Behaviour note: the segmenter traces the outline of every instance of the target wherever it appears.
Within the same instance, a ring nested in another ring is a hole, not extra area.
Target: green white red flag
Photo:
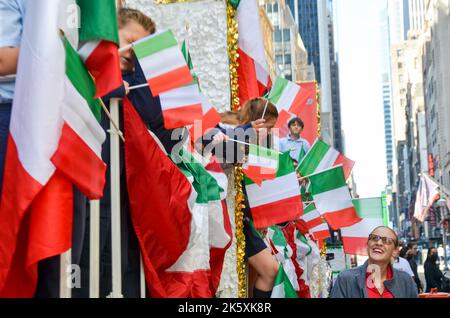
[[[191,55],[188,49],[186,41],[183,41],[182,47],[181,49],[184,57],[193,77],[194,81],[198,85],[200,92],[200,97],[202,109],[202,114],[201,118],[195,118],[192,125],[189,130],[191,141],[193,143],[200,138],[206,134],[218,124],[221,120],[221,116],[218,111],[214,108],[208,99],[201,91],[200,83],[199,79],[195,73],[193,69],[193,64]]]
[[[370,198],[368,199],[354,199],[353,202],[359,217],[361,218],[361,221],[349,227],[345,227],[341,229],[341,232],[343,243],[345,253],[351,255],[358,255],[367,256],[367,242],[369,234],[378,226],[387,226],[383,213],[382,198]]]
[[[238,52],[239,56],[238,61],[239,66],[238,71],[239,95],[241,106],[247,101],[251,99],[263,96],[265,92],[271,85],[269,69],[266,59],[262,32],[260,20],[259,8],[257,0],[241,0],[237,6],[237,10],[236,15],[238,24],[239,44]]]
[[[245,178],[245,186],[250,209],[253,219],[256,228],[262,228],[277,224],[284,222],[295,220],[303,214],[303,210],[300,189],[292,161],[289,154],[286,153],[279,156],[277,175],[275,179],[263,181],[261,187],[248,178]]]
[[[348,179],[355,163],[333,148],[322,140],[317,138],[316,140],[306,155],[300,163],[297,169],[299,173],[303,176],[308,176],[317,172],[333,167],[340,165],[342,165],[346,181]]]
[[[164,127],[167,129],[181,128],[192,124],[196,121],[203,119],[203,106],[204,99],[199,90],[199,86],[195,83],[176,88],[163,92],[159,92],[160,103],[164,121]]]
[[[133,49],[147,80],[153,96],[157,96],[163,93],[185,85],[191,84],[193,80],[190,70],[173,34],[171,30],[162,31],[144,38],[134,43],[133,44]]]
[[[274,282],[274,286],[272,292],[271,298],[298,298],[297,294],[290,281],[284,269],[282,264],[280,264],[278,272]]]
[[[264,180],[272,180],[276,178],[277,174],[279,154],[277,151],[256,145],[250,145],[249,148],[248,160],[242,167],[244,173],[247,177],[260,186]]]
[[[299,85],[284,78],[278,77],[269,94],[268,99],[276,106],[279,113],[283,111],[289,112],[295,114],[307,102],[311,95],[304,89]],[[306,94],[303,92],[306,91]]]
[[[102,197],[106,167],[99,154],[105,135],[96,118],[99,113],[98,104],[94,101],[95,87],[78,55],[66,40],[61,39],[59,28],[63,29],[68,36],[70,32],[61,24],[61,16],[67,13],[69,1],[55,2],[51,0],[29,2],[22,37],[23,44],[20,52],[15,96],[11,119],[0,208],[0,239],[0,297],[32,297],[35,291],[38,275],[38,261],[64,253],[71,247],[72,231],[73,183],[93,200]]]
[[[79,39],[81,46],[79,53],[85,64],[89,72],[95,78],[96,91],[95,98],[100,97],[109,93],[123,84],[119,60],[119,54],[118,50],[119,40],[117,23],[116,4],[116,0],[104,0],[100,1],[84,0],[77,0],[76,2],[80,9],[80,18]]]
[[[342,166],[338,166],[309,176],[310,189],[316,208],[330,226],[335,230],[353,225],[361,221],[353,205],[349,189],[346,183]]]
[[[325,239],[331,237],[328,225],[321,215],[317,210],[314,204],[312,203],[304,208],[304,215],[300,218],[305,222],[307,227],[309,231],[313,236],[315,240],[320,240]]]

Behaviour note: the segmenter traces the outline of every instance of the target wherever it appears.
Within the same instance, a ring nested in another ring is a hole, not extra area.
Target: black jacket
[[[415,258],[409,258],[408,261],[411,267],[412,271],[414,275],[414,280],[417,286],[418,290],[418,291],[423,288],[422,283],[418,275],[417,268],[417,264],[414,259]]]
[[[440,282],[443,276],[443,275],[439,268],[437,264],[431,260],[427,259],[424,264],[425,277],[426,281],[426,292],[430,292],[432,288],[440,288]]]

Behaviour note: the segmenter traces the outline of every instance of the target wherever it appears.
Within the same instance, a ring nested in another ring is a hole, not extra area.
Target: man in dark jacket
[[[335,282],[330,295],[331,298],[418,298],[417,289],[411,276],[406,273],[394,269],[391,263],[394,251],[398,250],[398,239],[396,234],[392,229],[382,226],[376,228],[370,235],[367,243],[368,261],[362,266],[342,272],[338,277]]]
[[[443,276],[442,272],[441,272],[437,263],[438,261],[438,254],[436,248],[429,248],[426,260],[424,264],[424,268],[426,283],[426,291],[427,293],[431,291],[431,289],[435,288],[439,289],[441,280]]]
[[[410,265],[414,275],[414,280],[417,286],[418,292],[421,293],[423,292],[423,286],[421,281],[418,275],[417,268],[417,264],[415,258],[417,256],[418,252],[418,246],[416,243],[410,242],[407,246],[406,258],[408,261]]]

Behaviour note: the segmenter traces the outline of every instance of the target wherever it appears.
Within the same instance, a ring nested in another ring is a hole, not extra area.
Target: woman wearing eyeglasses
[[[398,251],[398,238],[395,232],[391,229],[385,226],[381,226],[373,230],[368,239],[367,246],[368,260],[364,265],[342,272],[338,277],[335,282],[330,295],[331,298],[418,298],[417,289],[411,276],[404,272],[394,269],[391,262],[393,258],[394,253]]]

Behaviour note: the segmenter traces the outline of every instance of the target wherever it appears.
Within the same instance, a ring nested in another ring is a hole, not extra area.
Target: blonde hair
[[[119,29],[123,27],[131,21],[135,22],[142,26],[145,30],[151,34],[155,33],[156,29],[156,25],[152,19],[140,11],[135,9],[127,8],[120,8],[117,15],[118,17],[118,27]]]

